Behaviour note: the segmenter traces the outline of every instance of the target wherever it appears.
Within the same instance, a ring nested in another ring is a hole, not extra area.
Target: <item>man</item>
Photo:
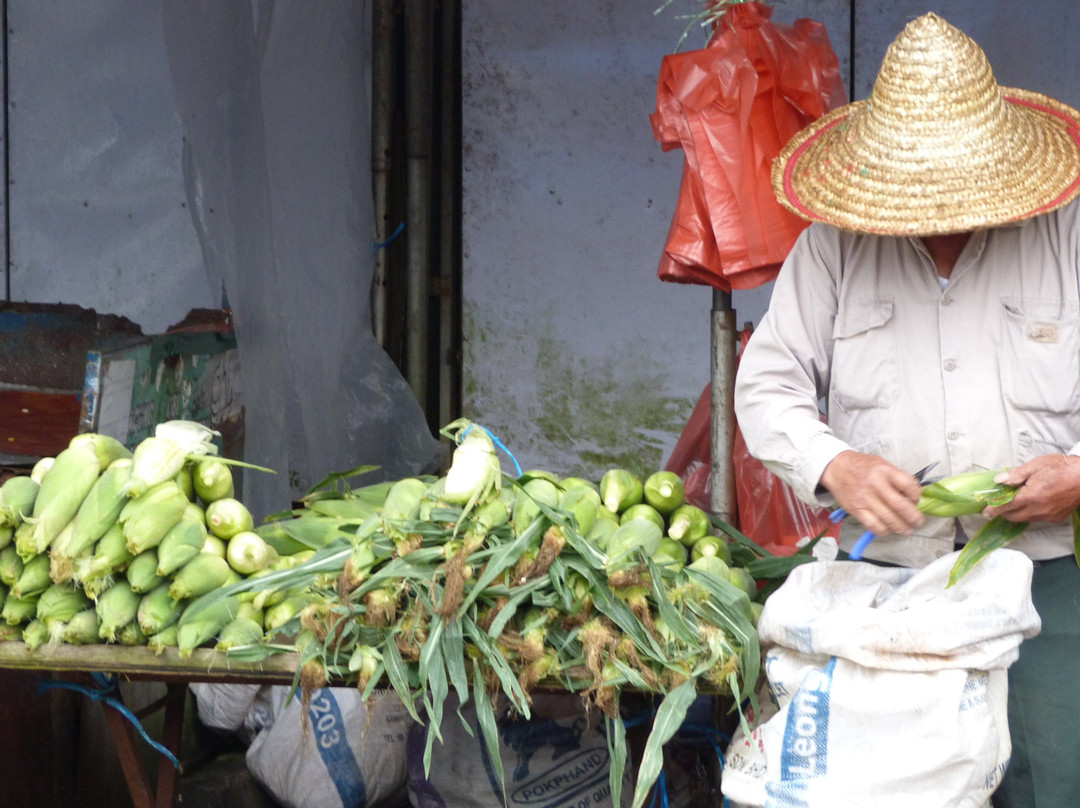
[[[1080,112],[1037,93],[998,87],[984,54],[972,40],[934,14],[912,21],[889,47],[870,98],[835,110],[800,132],[784,149],[773,168],[773,185],[782,204],[813,222],[796,243],[776,281],[770,307],[741,358],[735,393],[736,414],[749,449],[809,503],[839,503],[858,521],[843,528],[840,546],[847,551],[865,529],[877,534],[864,556],[880,562],[919,567],[954,550],[993,515],[1031,524],[1011,545],[1035,560],[1033,600],[1043,622],[1042,634],[1022,645],[1019,661],[1010,668],[1009,718],[1014,754],[994,805],[1080,807],[1080,777],[1075,772],[1080,726],[1072,717],[1080,671],[1080,572],[1073,558],[1071,515],[1080,505],[1080,201]],[[916,508],[920,487],[911,472],[937,460],[936,474],[949,475],[977,469],[1004,469],[998,480],[1021,487],[1011,503],[957,520],[925,517]],[[820,422],[817,402],[826,397],[827,425]]]

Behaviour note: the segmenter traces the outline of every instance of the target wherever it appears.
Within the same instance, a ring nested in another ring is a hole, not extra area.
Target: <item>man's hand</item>
[[[1080,504],[1080,457],[1064,455],[1042,455],[1000,474],[995,478],[995,482],[1020,486],[1015,497],[1007,504],[985,509],[982,514],[989,517],[1001,516],[1013,522],[1030,522],[1037,521],[1060,522],[1068,519]]]
[[[820,481],[843,507],[867,529],[880,536],[895,533],[906,534],[923,523],[925,516],[915,507],[922,489],[915,477],[879,456],[850,451],[845,451],[836,456],[825,468]]]

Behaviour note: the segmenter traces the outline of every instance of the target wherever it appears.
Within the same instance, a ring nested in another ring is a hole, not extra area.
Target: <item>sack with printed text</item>
[[[768,689],[749,735],[738,729],[729,746],[722,781],[722,792],[735,806],[779,808],[907,808],[918,804],[941,808],[981,808],[987,805],[1009,760],[1011,744],[1007,722],[1007,669],[1018,657],[1021,641],[1040,632],[1040,621],[1030,599],[1031,561],[1021,553],[1001,548],[988,556],[958,583],[946,589],[949,572],[958,554],[952,553],[919,570],[845,561],[819,561],[798,567],[767,601],[758,626],[763,649]]]

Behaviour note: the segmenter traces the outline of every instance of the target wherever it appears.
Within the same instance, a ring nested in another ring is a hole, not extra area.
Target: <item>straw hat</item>
[[[1064,205],[1080,193],[1080,112],[1038,93],[998,86],[984,53],[974,41],[932,12],[911,22],[889,47],[869,99],[848,104],[823,116],[790,139],[772,166],[772,184],[780,203],[798,215],[853,231],[897,235],[929,235],[974,230],[1022,220]]]

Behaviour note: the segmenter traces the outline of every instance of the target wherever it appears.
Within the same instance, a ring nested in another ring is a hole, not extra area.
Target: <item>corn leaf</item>
[[[1002,547],[1025,531],[1028,526],[1027,522],[1011,522],[1000,516],[991,519],[970,539],[960,552],[950,572],[946,587],[950,587],[962,578],[980,561],[993,550]]]
[[[498,777],[502,793],[503,804],[508,805],[498,732],[498,728],[493,705],[487,691],[481,666],[473,665],[473,695],[479,728],[488,754],[488,758]]]
[[[503,692],[511,701],[513,705],[525,718],[529,718],[531,714],[527,697],[522,688],[518,679],[509,666],[506,660],[494,645],[489,637],[471,618],[465,617],[462,621],[463,632],[477,647],[480,651],[486,664],[490,665],[500,682]]]
[[[696,634],[679,611],[668,598],[663,588],[663,582],[659,568],[651,558],[645,555],[644,560],[649,571],[653,598],[659,616],[670,629],[677,638],[688,644],[693,644],[697,642]]]
[[[468,677],[465,665],[465,653],[462,627],[459,620],[455,619],[446,623],[442,637],[442,653],[450,680],[461,703],[467,702],[468,697]]]
[[[609,774],[609,781],[611,793],[611,805],[616,806],[622,805],[621,794],[627,758],[626,727],[623,719],[619,717],[612,719],[605,716],[606,728],[606,735],[609,752],[610,769]]]
[[[387,678],[412,718],[418,723],[423,723],[415,707],[406,667],[396,643],[395,634],[390,634],[383,643],[381,650]]]
[[[698,695],[693,680],[688,679],[669,692],[663,699],[656,713],[651,730],[647,739],[637,777],[632,808],[640,808],[644,803],[650,789],[656,781],[663,766],[663,747],[675,734],[684,722],[687,712]]]

